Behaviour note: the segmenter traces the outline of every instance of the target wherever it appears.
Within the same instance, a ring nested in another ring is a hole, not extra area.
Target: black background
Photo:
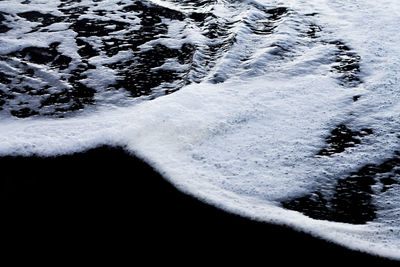
[[[126,153],[123,149],[104,146],[78,154],[48,158],[32,157],[0,157],[1,178],[2,226],[2,241],[9,253],[16,253],[15,260],[22,258],[48,259],[55,258],[57,262],[106,262],[113,263],[162,262],[160,263],[183,261],[189,266],[198,263],[253,263],[276,266],[283,264],[310,264],[314,266],[354,262],[358,264],[379,264],[379,266],[398,266],[400,262],[396,262],[347,249],[287,228],[250,220],[212,207],[178,191],[149,166],[138,159]]]

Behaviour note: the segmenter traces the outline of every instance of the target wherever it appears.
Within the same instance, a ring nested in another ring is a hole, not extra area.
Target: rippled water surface
[[[352,248],[400,260],[400,137],[398,119],[400,114],[399,49],[396,45],[400,39],[398,32],[400,5],[396,0],[387,0],[380,4],[373,1],[296,1],[170,0],[5,0],[0,3],[0,155],[56,155],[77,152],[104,144],[121,145],[147,161],[181,190],[228,211],[270,222],[287,225]]]

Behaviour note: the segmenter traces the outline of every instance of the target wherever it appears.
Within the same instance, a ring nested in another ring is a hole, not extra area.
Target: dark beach
[[[254,221],[223,211],[201,202],[177,190],[148,165],[121,149],[104,146],[86,152],[49,158],[29,157],[0,157],[0,165],[2,170],[1,183],[1,193],[3,232],[8,247],[15,248],[19,251],[24,247],[29,251],[40,250],[44,253],[56,256],[61,260],[83,255],[88,258],[102,258],[114,261],[127,260],[131,263],[141,260],[159,260],[166,262],[174,259],[193,258],[188,263],[201,261],[248,262],[256,261],[262,263],[291,263],[319,265],[324,264],[343,264],[354,262],[360,265],[369,264],[383,266],[396,266],[400,263],[350,250],[284,227]]]

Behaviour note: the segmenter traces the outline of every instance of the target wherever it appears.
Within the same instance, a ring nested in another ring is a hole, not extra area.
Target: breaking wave
[[[120,145],[144,159],[180,189],[222,209],[269,222],[288,225],[351,248],[400,260],[400,140],[398,118],[400,111],[398,44],[400,37],[398,30],[400,5],[393,0],[376,3],[372,1],[308,1],[296,0],[287,2],[256,0],[252,1],[206,0],[202,1],[148,0],[51,0],[5,0],[0,3],[0,155],[32,155],[51,156],[81,151],[104,144]]]

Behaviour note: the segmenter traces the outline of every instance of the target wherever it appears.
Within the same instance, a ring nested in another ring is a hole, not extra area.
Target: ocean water
[[[353,249],[400,260],[400,126],[399,45],[400,3],[394,0],[377,1],[365,0],[287,1],[245,0],[241,1],[225,0],[184,1],[170,0],[2,0],[0,8],[0,155],[49,156],[69,154],[104,145],[122,146],[151,165],[179,189],[221,209],[266,222],[288,226]]]

